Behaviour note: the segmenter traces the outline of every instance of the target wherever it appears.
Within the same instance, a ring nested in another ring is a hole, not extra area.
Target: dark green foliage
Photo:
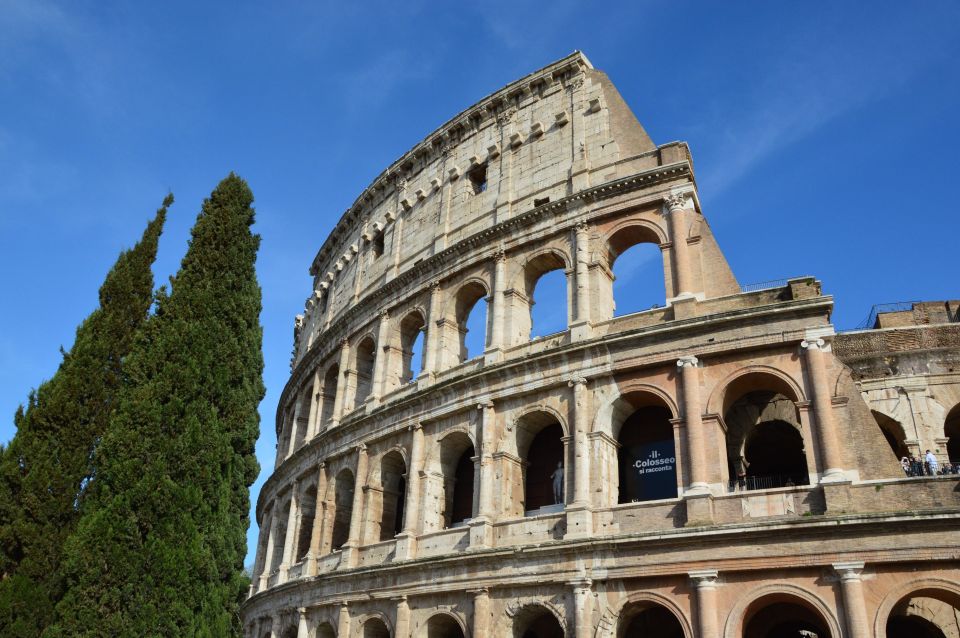
[[[57,608],[57,624],[46,633],[50,636],[224,636],[240,634],[237,610],[249,584],[242,573],[248,523],[249,489],[259,470],[253,451],[259,428],[257,406],[263,396],[259,288],[253,268],[260,239],[249,231],[254,219],[251,192],[244,181],[231,173],[206,200],[192,232],[191,243],[169,294],[159,294],[155,315],[147,322],[124,366],[126,379],[117,410],[95,456],[96,472],[78,529],[67,543],[65,565],[71,587]]]
[[[91,457],[97,441],[104,433],[121,384],[121,364],[133,345],[135,334],[145,321],[153,298],[152,264],[156,256],[158,241],[172,197],[168,196],[152,221],[148,225],[139,244],[121,254],[100,288],[100,306],[78,327],[74,343],[54,376],[29,397],[26,411],[21,407],[15,417],[17,433],[0,460],[0,636],[37,636],[52,620],[54,607],[64,590],[61,568],[63,544],[76,526],[85,494],[83,487],[92,474]]]

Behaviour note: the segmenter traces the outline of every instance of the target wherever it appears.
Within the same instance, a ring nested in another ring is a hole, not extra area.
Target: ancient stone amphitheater
[[[955,300],[882,309],[863,330],[837,334],[830,322],[832,299],[811,276],[745,287],[738,284],[705,219],[686,143],[653,144],[609,79],[576,52],[489,95],[439,128],[384,171],[344,214],[310,266],[315,288],[296,324],[292,373],[277,408],[278,461],[256,504],[260,535],[249,600],[241,608],[249,638],[326,637],[771,637],[960,636],[960,488],[956,475],[903,471],[899,457],[932,451],[942,472],[960,453],[960,327]],[[654,309],[618,316],[613,293],[613,264],[624,251],[644,242],[660,249],[666,298]],[[539,279],[557,269],[567,282],[566,329],[531,339],[531,313]],[[467,317],[486,308],[483,352],[467,350]]]

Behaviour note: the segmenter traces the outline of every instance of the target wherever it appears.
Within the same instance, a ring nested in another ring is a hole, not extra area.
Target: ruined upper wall
[[[314,291],[307,303],[308,312],[315,305],[322,311],[305,313],[326,324],[370,292],[429,256],[546,201],[561,199],[579,190],[664,163],[654,144],[604,73],[595,70],[582,54],[577,52],[505,87],[450,120],[386,169],[346,212],[313,261]],[[667,161],[689,159],[683,154]]]

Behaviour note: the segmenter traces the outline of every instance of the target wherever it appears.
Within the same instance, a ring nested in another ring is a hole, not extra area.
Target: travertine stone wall
[[[648,621],[671,635],[718,637],[763,630],[782,615],[833,637],[881,635],[888,618],[915,615],[940,623],[960,596],[955,536],[960,510],[956,476],[906,478],[874,414],[914,420],[917,442],[934,441],[951,406],[960,402],[949,361],[957,354],[946,329],[933,338],[942,354],[932,358],[915,348],[887,348],[910,367],[909,382],[896,386],[891,375],[868,374],[890,358],[877,336],[836,335],[829,320],[833,302],[813,277],[800,277],[756,289],[739,287],[702,213],[688,148],[681,142],[655,146],[606,76],[576,53],[505,87],[452,119],[385,170],[344,215],[311,264],[314,289],[296,323],[292,374],[277,406],[278,463],[260,492],[256,515],[261,532],[244,619],[247,636],[519,636],[535,625],[545,635],[622,636]],[[617,256],[640,242],[660,248],[666,297],[659,308],[618,317],[612,276]],[[676,467],[662,497],[635,500],[622,480],[629,437],[659,427],[666,455],[648,459]],[[530,340],[531,302],[540,275],[560,269],[567,279],[566,330]],[[465,352],[466,317],[478,302],[487,305],[484,351]],[[414,379],[413,340],[423,337],[423,367]],[[792,463],[787,479],[777,474],[778,462]],[[637,425],[636,414],[659,416]]]

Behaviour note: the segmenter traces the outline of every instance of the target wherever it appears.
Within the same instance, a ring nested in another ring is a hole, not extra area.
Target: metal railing
[[[918,301],[900,301],[898,302],[883,303],[873,305],[870,312],[864,320],[853,329],[857,330],[872,329],[876,323],[878,314],[883,313],[891,312],[910,311]]]
[[[788,282],[787,278],[782,279],[777,279],[741,285],[740,288],[742,293],[751,292],[759,290],[774,288],[781,288],[787,286]]]
[[[804,474],[774,474],[770,475],[753,476],[753,475],[740,477],[730,480],[728,484],[728,492],[738,492],[800,486],[809,484],[809,477]]]

